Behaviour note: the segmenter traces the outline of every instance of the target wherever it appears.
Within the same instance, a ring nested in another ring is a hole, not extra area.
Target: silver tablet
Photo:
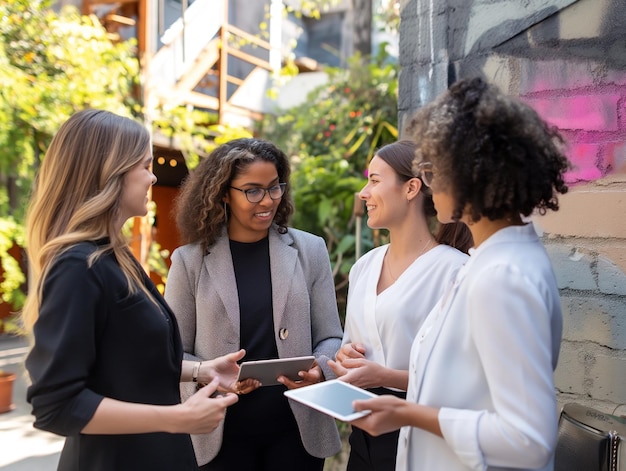
[[[359,399],[368,399],[379,396],[368,391],[339,380],[330,380],[297,389],[288,390],[284,394],[288,397],[324,413],[346,422],[349,422],[369,414],[371,411],[366,411],[356,412],[351,405],[353,401]]]
[[[265,360],[248,361],[240,364],[240,369],[238,379],[240,381],[251,378],[259,380],[262,386],[276,385],[281,383],[277,382],[277,377],[282,375],[294,381],[302,379],[298,375],[298,371],[307,371],[312,367],[315,357],[311,356],[294,357]]]

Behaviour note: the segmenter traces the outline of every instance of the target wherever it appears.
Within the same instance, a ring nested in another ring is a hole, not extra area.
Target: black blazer
[[[177,323],[171,311],[148,277],[144,275],[144,283],[158,301],[158,307],[141,291],[129,296],[125,277],[113,254],[105,254],[89,269],[87,265],[88,256],[97,248],[97,244],[85,242],[73,247],[60,256],[45,279],[39,317],[34,327],[35,343],[25,362],[33,383],[27,390],[27,400],[32,404],[36,427],[67,437],[60,459],[58,470],[119,470],[198,470],[189,435],[156,433],[127,435],[88,435],[79,433],[92,417],[101,400],[105,397],[130,402],[164,405],[180,403],[179,385],[183,352]]]

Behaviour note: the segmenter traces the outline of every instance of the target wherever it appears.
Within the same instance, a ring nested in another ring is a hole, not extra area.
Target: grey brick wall
[[[434,98],[457,78],[481,75],[530,104],[551,124],[559,127],[568,144],[568,155],[576,167],[570,174],[571,192],[561,197],[561,210],[535,219],[536,226],[541,232],[558,278],[564,317],[564,330],[560,358],[555,377],[560,403],[579,402],[605,411],[626,414],[626,385],[626,44],[623,39],[626,28],[626,2],[621,0],[442,0],[405,0],[401,9],[399,118],[402,127],[417,109]]]

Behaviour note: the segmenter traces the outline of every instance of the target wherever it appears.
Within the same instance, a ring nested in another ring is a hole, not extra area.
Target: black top
[[[27,400],[32,404],[36,427],[67,437],[59,462],[59,470],[121,471],[154,470],[198,470],[189,435],[161,433],[122,435],[84,435],[79,433],[89,421],[104,397],[130,402],[163,405],[172,405],[180,402],[179,386],[183,351],[176,320],[150,279],[144,275],[144,284],[158,302],[158,306],[141,291],[129,296],[125,277],[112,252],[101,257],[88,269],[87,258],[98,247],[96,243],[85,242],[69,249],[53,264],[43,286],[43,296],[38,319],[34,327],[35,343],[25,362],[33,383],[27,390]]]
[[[245,243],[229,240],[237,286],[240,311],[240,347],[246,349],[245,361],[278,358],[278,354],[274,332],[269,244],[267,237],[257,242]],[[282,385],[262,387],[248,394],[240,396],[239,401],[228,408],[224,428],[225,436],[234,435],[241,436],[247,433],[258,434],[259,429],[267,433],[286,432],[297,432],[297,424],[283,392],[287,389]]]

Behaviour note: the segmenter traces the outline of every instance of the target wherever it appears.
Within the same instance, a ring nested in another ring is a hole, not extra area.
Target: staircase
[[[220,124],[226,121],[227,116],[237,115],[252,119],[259,119],[263,110],[264,96],[270,81],[271,68],[269,62],[270,44],[228,23],[228,0],[196,0],[177,21],[166,30],[160,39],[163,45],[150,60],[145,77],[146,90],[150,106],[172,107],[186,105],[218,112]],[[236,68],[237,73],[230,73],[229,68]]]

